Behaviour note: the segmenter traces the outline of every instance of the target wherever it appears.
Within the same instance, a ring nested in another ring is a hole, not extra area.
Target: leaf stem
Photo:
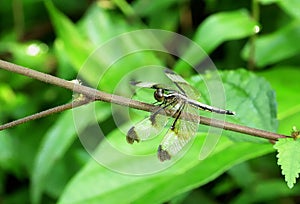
[[[152,104],[145,103],[120,96],[107,93],[69,81],[50,75],[43,73],[21,66],[1,60],[0,61],[0,68],[16,73],[23,75],[51,84],[74,91],[74,92],[82,94],[86,97],[86,100],[79,101],[67,104],[50,109],[27,117],[2,125],[0,129],[1,130],[26,122],[32,120],[43,117],[47,115],[59,112],[86,104],[87,103],[95,101],[100,101],[112,103],[133,108],[150,112],[157,107]],[[183,116],[187,119],[190,117],[199,117],[200,121],[200,124],[211,126],[245,134],[263,138],[271,140],[276,140],[280,138],[285,138],[289,136],[279,134],[257,129],[232,123],[227,122],[215,119],[207,118],[202,116],[188,115]]]
[[[250,70],[254,70],[255,68],[255,53],[256,49],[255,45],[257,38],[257,37],[256,31],[250,38],[249,54],[248,63],[248,69]],[[260,14],[259,2],[256,0],[252,0],[252,18],[257,22],[259,22]]]

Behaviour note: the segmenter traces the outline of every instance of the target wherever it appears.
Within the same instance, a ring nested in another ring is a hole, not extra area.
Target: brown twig
[[[113,103],[124,106],[141,110],[151,112],[156,106],[127,98],[121,96],[110,94],[88,87],[78,84],[43,73],[33,70],[17,65],[7,62],[0,60],[0,68],[17,73],[51,84],[59,86],[73,91],[84,95],[89,100],[85,103],[92,101],[101,101]],[[276,140],[280,138],[284,138],[288,136],[257,129],[249,127],[208,118],[200,116],[192,116],[195,117],[200,117],[200,123],[206,125],[207,125],[245,134],[263,138],[272,140]],[[59,110],[60,108],[56,107],[58,112],[63,111],[63,109]],[[41,118],[35,116],[35,118],[33,114],[32,119]],[[70,106],[66,104],[66,107],[70,108]],[[85,104],[78,104],[78,106]],[[188,118],[188,116],[185,117]]]
[[[35,114],[19,119],[5,124],[4,125],[0,125],[0,131],[2,130],[16,126],[32,120],[38,119],[49,115],[67,110],[77,107],[81,106],[90,102],[90,100],[78,100],[80,101],[75,101],[71,103],[69,103],[52,108]]]

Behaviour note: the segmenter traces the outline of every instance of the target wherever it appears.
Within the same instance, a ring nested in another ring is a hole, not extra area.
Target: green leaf
[[[89,8],[86,14],[81,20],[78,26],[78,31],[88,37],[92,44],[96,47],[104,43],[114,37],[121,34],[134,30],[134,26],[129,26],[127,22],[122,15],[100,7],[95,4]]]
[[[269,82],[263,78],[256,75],[250,72],[240,69],[241,70],[225,72],[223,77],[224,85],[226,90],[230,90],[227,96],[227,103],[231,105],[235,105],[236,107],[235,111],[238,119],[244,124],[248,126],[258,128],[269,131],[276,132],[278,126],[277,115],[277,105],[274,91]]]
[[[15,150],[15,149],[18,144],[16,138],[13,137],[13,135],[6,131],[1,131],[0,134],[0,163],[1,169],[5,169],[4,170],[13,172],[17,174],[19,173],[18,170],[20,163],[19,165],[18,160],[19,156]]]
[[[282,170],[282,175],[286,176],[285,177],[285,181],[286,181],[289,188],[293,188],[293,187],[296,182],[296,178],[300,177],[299,176],[300,168],[300,141],[299,139],[295,140],[292,138],[282,138],[284,139],[279,139],[274,146],[274,147],[278,152],[277,156],[278,160],[278,165],[280,165]]]
[[[285,59],[289,58],[298,54],[300,50],[300,44],[299,40],[300,30],[299,21],[295,21],[282,28],[270,34],[259,36],[255,42],[255,62],[258,67],[262,67],[268,65],[273,64]],[[249,58],[249,42],[245,47],[242,52],[242,56],[245,60]]]
[[[213,79],[214,74],[198,75],[192,78],[192,85],[198,88],[201,93],[200,101],[209,104],[214,103],[218,103],[220,99],[218,99],[219,95],[223,94],[222,91],[226,93],[226,109],[228,109],[236,112],[236,115],[228,117],[225,119],[231,122],[245,125],[250,127],[276,132],[278,124],[277,117],[277,106],[275,97],[275,93],[268,82],[263,78],[243,69],[238,69],[240,70],[219,72],[222,78],[222,84],[225,90],[219,89],[214,90],[218,82],[218,79]],[[250,141],[254,142],[265,141],[263,138],[250,137],[243,134],[232,132],[224,132],[225,135],[236,141]],[[212,83],[211,90],[206,89],[209,83]],[[215,101],[210,101],[209,99],[215,97]],[[206,113],[200,113],[205,115]]]
[[[174,11],[181,7],[184,2],[184,1],[173,0],[163,1],[156,1],[138,0],[140,1],[135,1],[132,3],[133,9],[134,9],[136,14],[141,18],[147,18],[147,21],[149,21],[148,27],[150,28],[154,28],[166,30],[171,31],[176,31],[177,28],[180,21],[180,17],[181,13],[177,11]]]
[[[67,52],[69,58],[69,62],[78,70],[83,64],[86,59],[93,48],[90,43],[88,43],[87,39],[78,31],[73,23],[62,13],[57,10],[54,6],[52,2],[53,1],[45,1],[45,2],[57,35],[60,39],[63,44],[64,48]]]
[[[261,178],[257,178],[254,183],[252,183],[250,189],[248,185],[247,188],[241,193],[234,198],[234,201],[231,201],[232,204],[251,203],[274,203],[278,199],[290,197],[299,195],[299,190],[300,190],[299,186],[295,186],[292,190],[288,188],[286,188],[286,183],[281,179],[269,179],[258,182],[256,181]]]
[[[299,80],[298,80],[300,73],[299,67],[287,66],[277,66],[259,73],[257,74],[264,77],[269,81],[276,92],[276,98],[278,102],[278,116],[279,124],[278,133],[285,134],[290,134],[291,126],[295,125],[297,127],[300,123],[300,107],[299,103],[300,99],[299,91]]]
[[[216,150],[211,156],[204,160],[198,160],[197,157],[204,139],[204,136],[199,136],[188,153],[178,162],[165,170],[154,174],[146,175],[129,175],[117,172],[101,165],[92,160],[85,167],[69,184],[58,203],[118,203],[121,199],[123,203],[161,203],[168,200],[174,196],[190,190],[194,188],[202,185],[212,180],[234,165],[244,161],[273,151],[272,146],[268,144],[260,144],[240,143],[237,145],[224,138],[221,139]],[[126,165],[126,161],[114,161],[115,167],[119,166]],[[142,164],[140,160],[135,160],[134,165]],[[151,163],[142,163],[149,166],[158,165]],[[140,166],[140,168],[148,168],[145,166]]]
[[[196,65],[204,59],[206,55],[211,53],[215,49],[224,42],[231,40],[236,40],[250,36],[254,34],[255,28],[258,24],[252,19],[247,11],[243,9],[235,11],[225,12],[219,13],[209,16],[198,28],[192,40],[199,45],[203,49],[206,54],[196,52],[192,47],[185,52],[184,57],[190,60],[186,60],[193,65]],[[186,65],[183,61],[178,61],[180,62],[176,65],[176,69],[179,73],[185,69]]]
[[[278,2],[279,1],[281,0],[259,0],[257,1],[264,5],[266,5]]]
[[[82,121],[79,124],[78,122],[76,128],[74,125],[74,120],[73,116],[72,111],[66,111],[47,132],[39,148],[39,153],[35,159],[32,175],[31,194],[31,198],[33,203],[38,203],[45,188],[47,178],[48,178],[51,171],[54,167],[58,160],[62,158],[72,143],[77,137],[76,133],[80,133],[82,130],[88,126],[93,118],[91,116],[91,112],[93,109],[94,104],[91,104],[83,106],[77,108],[76,111],[80,116]],[[101,103],[98,108],[102,111],[97,111],[97,118],[101,120],[105,119],[110,110],[111,109],[105,108]]]
[[[153,52],[145,51],[154,45],[151,41],[145,41],[145,39],[149,39],[146,35],[155,39],[150,31],[145,31],[141,30],[135,31],[133,30],[140,29],[139,24],[135,25],[129,25],[124,16],[115,13],[109,10],[100,7],[95,4],[89,10],[89,11],[80,22],[78,28],[75,32],[79,32],[87,37],[91,41],[90,43],[96,48],[86,60],[83,66],[81,66],[78,75],[88,81],[90,85],[96,88],[98,86],[102,91],[113,92],[116,86],[126,74],[130,73],[134,68],[156,64],[160,65],[162,64],[158,58]],[[69,39],[63,39],[64,41]]]
[[[66,111],[60,118],[57,122],[53,125],[45,136],[39,149],[39,153],[35,159],[32,175],[31,194],[33,204],[34,203],[38,203],[41,197],[41,195],[44,189],[46,184],[46,180],[47,176],[55,164],[56,160],[62,157],[65,152],[69,147],[76,137],[76,131],[72,123],[73,119],[72,118],[72,112]]]
[[[293,18],[300,19],[300,14],[299,10],[300,6],[300,2],[297,0],[259,0],[260,3],[266,5],[270,4],[275,3],[283,10]]]
[[[254,21],[246,10],[241,9],[241,10],[226,12],[219,13],[212,15],[205,20],[199,27],[196,32],[193,40],[197,43],[208,53],[210,53],[217,47],[222,43],[229,40],[235,40],[247,37],[253,35],[255,32],[255,28],[258,24]]]
[[[134,1],[133,3],[133,7],[136,12],[138,15],[143,17],[146,16],[156,15],[161,14],[161,11],[165,11],[166,10],[175,4],[175,5],[178,4],[178,0],[159,1],[152,1],[152,2],[145,0],[140,0],[138,1]]]
[[[161,136],[151,140],[132,145],[128,145],[125,140],[123,128],[117,129],[110,133],[100,145],[93,156],[98,155],[100,159],[98,163],[93,160],[81,171],[77,175],[69,184],[58,203],[116,203],[121,200],[125,203],[161,203],[167,201],[173,197],[205,184],[211,181],[223,173],[234,165],[252,158],[274,151],[273,147],[268,143],[253,143],[243,142],[235,143],[225,137],[221,137],[212,153],[204,160],[199,160],[199,153],[206,139],[207,133],[199,133],[191,147],[183,157],[171,166],[160,171],[151,174],[151,169],[156,166],[169,165],[166,163],[160,163],[155,156],[158,143],[162,140]],[[228,94],[227,108],[237,111],[237,116],[232,117],[234,121],[253,125],[255,127],[263,127],[266,129],[276,129],[276,124],[274,116],[274,102],[268,100],[274,100],[269,84],[264,80],[245,70],[240,70],[235,72],[231,71],[222,73],[226,95]],[[201,90],[206,84],[198,77],[193,77],[191,83]],[[151,160],[144,160],[140,155],[151,154],[154,158]],[[210,98],[204,90],[201,96],[205,99]],[[235,138],[230,131],[225,133]],[[139,155],[133,158],[125,155]],[[239,135],[239,137],[251,137],[252,136]],[[207,137],[215,137],[216,135],[211,134]],[[212,77],[209,72],[206,77]],[[145,174],[139,172],[145,170]],[[117,149],[111,149],[112,146]]]
[[[287,13],[293,17],[293,18],[300,19],[300,14],[299,10],[300,6],[300,1],[296,0],[277,0],[279,5],[282,9],[286,11],[286,13]]]

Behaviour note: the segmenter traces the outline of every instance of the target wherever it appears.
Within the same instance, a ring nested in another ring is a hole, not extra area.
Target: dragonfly
[[[126,136],[127,142],[131,144],[149,139],[161,133],[165,128],[167,130],[157,150],[157,156],[160,161],[164,161],[169,160],[179,152],[195,135],[198,130],[200,119],[197,117],[184,118],[183,115],[198,116],[199,110],[207,111],[221,114],[232,115],[236,114],[232,111],[223,109],[204,104],[197,101],[199,94],[197,90],[193,87],[179,75],[169,69],[165,69],[164,72],[167,77],[171,80],[175,87],[170,87],[165,85],[152,82],[141,82],[134,81],[130,83],[137,87],[154,89],[154,97],[158,105],[156,107],[149,116],[139,122],[130,128]],[[167,114],[168,110],[171,114]]]

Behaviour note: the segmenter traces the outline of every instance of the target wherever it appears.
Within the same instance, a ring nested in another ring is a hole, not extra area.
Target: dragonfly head
[[[154,97],[158,102],[162,102],[164,99],[164,89],[159,88],[155,90],[157,91],[154,92]]]

